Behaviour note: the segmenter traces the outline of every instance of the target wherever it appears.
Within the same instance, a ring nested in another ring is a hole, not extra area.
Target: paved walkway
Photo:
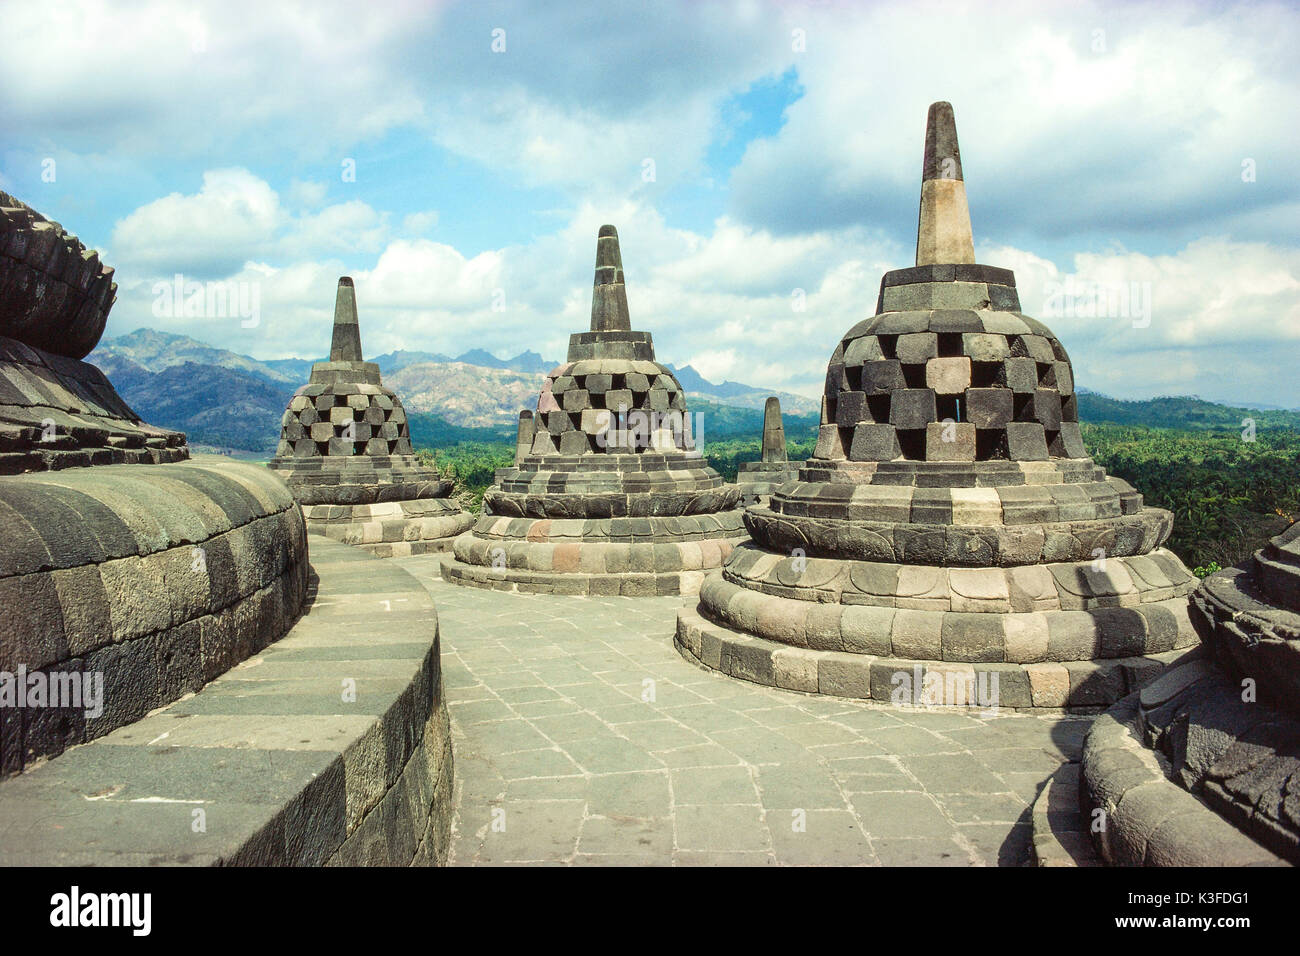
[[[437,578],[438,556],[396,559],[428,587],[439,609],[446,694],[450,705],[455,752],[456,810],[451,864],[745,864],[1024,865],[1030,862],[1029,806],[1047,778],[1064,760],[1076,759],[1089,719],[1016,715],[990,716],[890,709],[876,704],[804,695],[735,681],[685,662],[671,646],[678,598],[586,598],[499,593],[448,585]]]

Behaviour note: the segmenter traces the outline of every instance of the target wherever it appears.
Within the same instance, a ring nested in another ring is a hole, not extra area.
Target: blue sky
[[[925,108],[939,98],[954,103],[979,260],[1017,270],[1024,310],[1049,322],[1071,351],[1080,384],[1123,397],[1195,393],[1207,398],[1300,406],[1296,361],[1300,337],[1300,186],[1288,166],[1300,149],[1297,9],[1280,4],[889,4],[726,2],[643,4],[412,3],[235,3],[67,3],[51,11],[32,4],[5,10],[9,52],[0,66],[0,185],[80,235],[118,269],[119,294],[107,335],[158,327],[263,358],[324,353],[337,275],[356,277],[366,350],[537,352],[560,359],[569,332],[586,326],[596,227],[619,226],[634,324],[654,333],[661,359],[724,378],[815,395],[837,337],[873,310],[881,272],[912,264]],[[255,283],[261,318],[252,328],[230,315],[159,316],[154,286],[180,272],[187,280]],[[1150,289],[1150,324],[1119,313],[1086,318],[1043,314],[1053,289]]]

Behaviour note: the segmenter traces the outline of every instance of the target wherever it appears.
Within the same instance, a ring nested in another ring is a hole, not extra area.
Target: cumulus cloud
[[[175,9],[160,2],[120,8],[88,1],[7,11],[8,54],[0,63],[0,123],[24,169],[57,152],[62,170],[114,172],[203,162],[183,185],[141,179],[105,250],[123,285],[109,334],[152,324],[261,357],[323,354],[337,275],[356,278],[367,350],[537,352],[561,358],[569,333],[587,326],[596,227],[610,221],[620,227],[633,323],[654,333],[662,360],[732,379],[815,396],[838,336],[873,311],[881,273],[911,263],[925,108],[934,99],[954,101],[980,261],[1016,268],[1025,309],[1052,324],[1073,355],[1081,384],[1122,396],[1194,391],[1215,399],[1261,397],[1268,370],[1294,358],[1300,266],[1293,224],[1300,212],[1300,188],[1288,168],[1300,145],[1300,126],[1288,121],[1300,87],[1292,51],[1300,40],[1300,18],[1281,5],[1085,3],[1048,10],[1037,5],[723,3],[659,5],[384,4],[357,17],[353,4],[232,2]],[[176,274],[259,283],[264,321],[251,330],[216,316],[169,319],[150,316],[151,283]],[[545,188],[546,209],[520,208],[484,227],[475,245],[449,240],[457,163],[516,189]],[[714,149],[733,133],[736,95],[793,69],[798,93],[772,131],[748,142],[733,169],[716,167]],[[1130,316],[1044,316],[1052,289],[1070,285],[1151,288],[1151,324],[1135,327]],[[332,202],[328,185],[344,156],[385,175],[363,180],[346,202]],[[425,174],[409,137],[445,158],[450,175],[416,197],[402,188]],[[665,198],[691,188],[722,199],[687,229]],[[1300,405],[1300,385],[1282,380],[1271,400]],[[655,182],[642,177],[644,159],[654,160]]]
[[[199,192],[187,196],[175,192],[140,207],[120,221],[113,230],[111,246],[114,255],[146,272],[173,270],[208,277],[227,275],[244,262],[265,254],[285,217],[276,192],[263,180],[244,169],[223,169],[206,172]]]

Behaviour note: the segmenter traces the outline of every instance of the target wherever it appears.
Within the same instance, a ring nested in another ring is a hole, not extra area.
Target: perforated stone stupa
[[[741,490],[743,506],[766,503],[772,492],[785,482],[797,479],[800,463],[789,461],[779,399],[774,396],[767,398],[765,405],[761,458],[756,462],[743,462],[738,466],[737,485]]]
[[[508,590],[637,595],[697,592],[705,570],[718,568],[745,534],[738,504],[740,493],[702,460],[682,388],[670,371],[656,361],[650,333],[632,330],[617,231],[607,224],[599,229],[590,330],[572,334],[566,362],[547,375],[533,417],[521,416],[519,452],[515,467],[503,470],[484,498],[484,512],[472,530],[455,541],[454,558],[443,562],[443,578],[462,584]]]
[[[768,505],[748,508],[744,517],[755,543],[736,549],[720,574],[707,578],[697,607],[680,612],[676,642],[683,655],[736,677],[795,690],[910,704],[975,704],[1007,707],[1092,708],[1110,704],[1159,672],[1175,650],[1195,642],[1185,606],[1195,580],[1175,555],[1160,547],[1172,529],[1170,513],[1143,506],[1141,495],[1091,461],[1081,439],[1070,359],[1048,327],[1021,312],[1013,272],[976,263],[955,124],[949,103],[930,107],[926,133],[915,267],[888,272],[881,282],[875,315],[850,329],[836,346],[828,365],[818,445],[796,481],[775,490]]]
[[[1085,815],[1103,810],[1109,822],[1105,832],[1095,835],[1098,852],[1107,862],[1124,865],[1204,865],[1300,864],[1300,522],[1273,539],[1248,562],[1207,576],[1191,597],[1191,619],[1203,642],[1202,650],[1167,671],[1161,678],[1113,707],[1094,724],[1082,755]]]
[[[313,364],[309,383],[298,389],[285,412],[277,454],[268,465],[285,479],[303,509],[309,530],[386,557],[447,550],[453,538],[470,527],[474,518],[448,497],[453,485],[414,458],[405,410],[394,392],[383,386],[377,364],[363,361],[354,284],[350,277],[338,279],[330,360]]]

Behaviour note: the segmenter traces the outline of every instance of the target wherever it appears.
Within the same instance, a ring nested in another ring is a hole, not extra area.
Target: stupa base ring
[[[322,535],[337,541],[362,548],[379,557],[396,557],[450,551],[454,540],[474,524],[475,516],[461,509],[457,503],[448,499],[418,499],[416,500],[356,505],[303,505],[303,512],[309,532]]]
[[[707,574],[720,568],[737,546],[748,539],[743,536],[684,541],[643,541],[623,542],[582,540],[563,542],[482,540],[471,531],[454,543],[454,555],[442,561],[442,579],[460,585],[519,592],[641,597],[698,594]]]
[[[1111,659],[1028,663],[927,661],[797,647],[761,638],[714,623],[693,607],[679,610],[674,645],[684,659],[736,679],[792,691],[872,701],[898,706],[975,708],[982,711],[1099,712],[1156,677],[1171,663],[1186,654],[1184,649]]]

